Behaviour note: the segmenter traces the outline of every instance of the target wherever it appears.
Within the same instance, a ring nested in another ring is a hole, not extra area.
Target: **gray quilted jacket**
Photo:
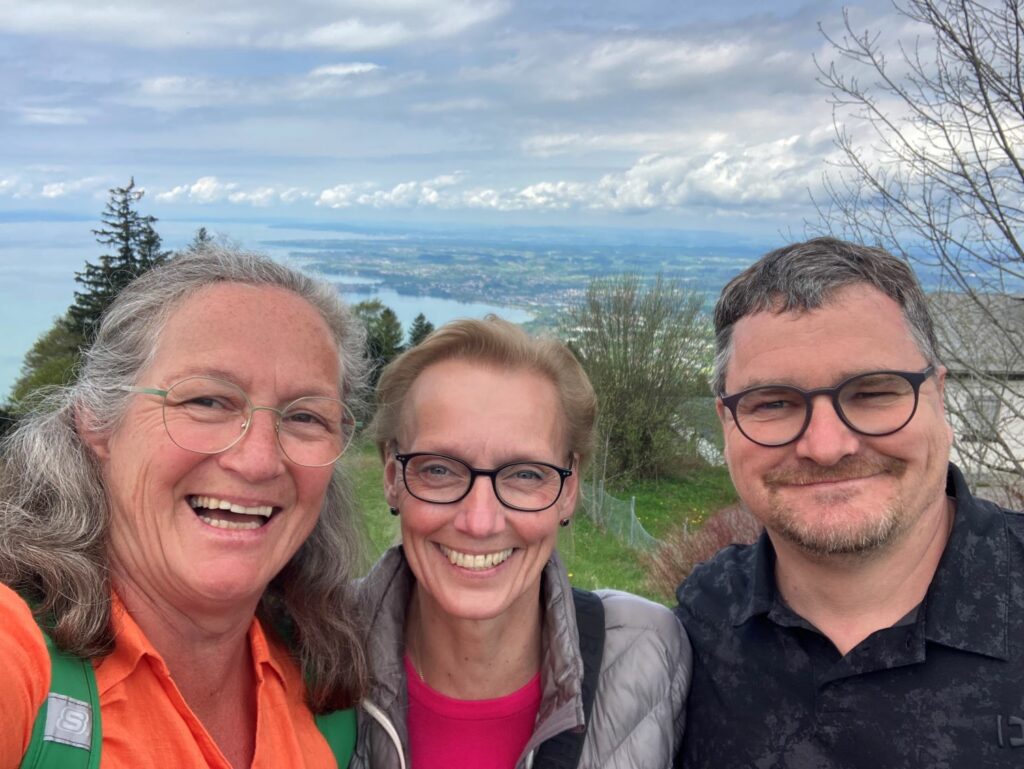
[[[579,765],[580,769],[668,769],[679,746],[684,725],[686,696],[691,681],[692,650],[682,627],[669,609],[628,593],[601,590],[606,628],[604,652],[592,718]],[[408,769],[407,692],[403,665],[405,613],[414,580],[399,546],[387,551],[361,585],[363,605],[369,610],[371,627],[368,651],[375,681],[359,712],[359,732],[351,769]],[[581,689],[583,674],[573,600],[565,571],[556,553],[545,567],[542,577],[543,623],[542,698],[535,729],[515,768],[530,769],[536,747],[561,731],[584,726]]]

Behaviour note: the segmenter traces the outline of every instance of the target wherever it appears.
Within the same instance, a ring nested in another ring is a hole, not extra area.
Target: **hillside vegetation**
[[[624,544],[614,536],[603,531],[589,521],[583,511],[579,510],[572,524],[559,532],[559,549],[574,585],[588,589],[611,587],[629,591],[669,605],[675,604],[671,591],[651,584],[649,560],[657,553],[639,551]],[[636,496],[636,511],[641,524],[659,540],[684,527],[695,529],[713,512],[735,503],[735,495],[725,468],[695,466],[691,472],[680,477],[637,482],[614,491],[620,497]],[[346,469],[352,473],[370,541],[371,560],[397,541],[399,534],[399,519],[390,515],[383,496],[381,463],[373,446],[361,442],[352,448],[344,460]]]

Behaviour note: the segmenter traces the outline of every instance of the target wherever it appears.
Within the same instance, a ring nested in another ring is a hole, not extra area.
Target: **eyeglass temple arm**
[[[133,386],[121,386],[117,389],[128,392],[140,394],[149,394],[164,397],[167,395],[168,391],[163,389]]]

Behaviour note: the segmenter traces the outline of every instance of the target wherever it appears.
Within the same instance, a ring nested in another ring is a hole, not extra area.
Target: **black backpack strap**
[[[580,650],[584,668],[582,691],[585,725],[581,730],[569,729],[547,740],[538,747],[532,769],[574,769],[578,765],[591,719],[603,654],[605,630],[603,605],[599,597],[591,592],[573,588],[573,596],[579,635]]]

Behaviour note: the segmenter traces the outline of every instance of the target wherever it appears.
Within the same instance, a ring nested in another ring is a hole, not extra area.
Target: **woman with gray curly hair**
[[[355,427],[349,406],[364,381],[363,330],[331,288],[263,257],[217,248],[179,256],[135,279],[108,309],[75,384],[56,391],[4,441],[0,461],[0,671],[0,769],[18,766],[32,745],[33,724],[54,706],[48,645],[90,662],[98,697],[103,767],[334,767],[335,758],[313,716],[353,706],[367,687],[367,666],[350,585],[361,556],[348,483],[336,465]],[[46,739],[73,746],[75,726],[88,722],[88,715],[46,728]]]

